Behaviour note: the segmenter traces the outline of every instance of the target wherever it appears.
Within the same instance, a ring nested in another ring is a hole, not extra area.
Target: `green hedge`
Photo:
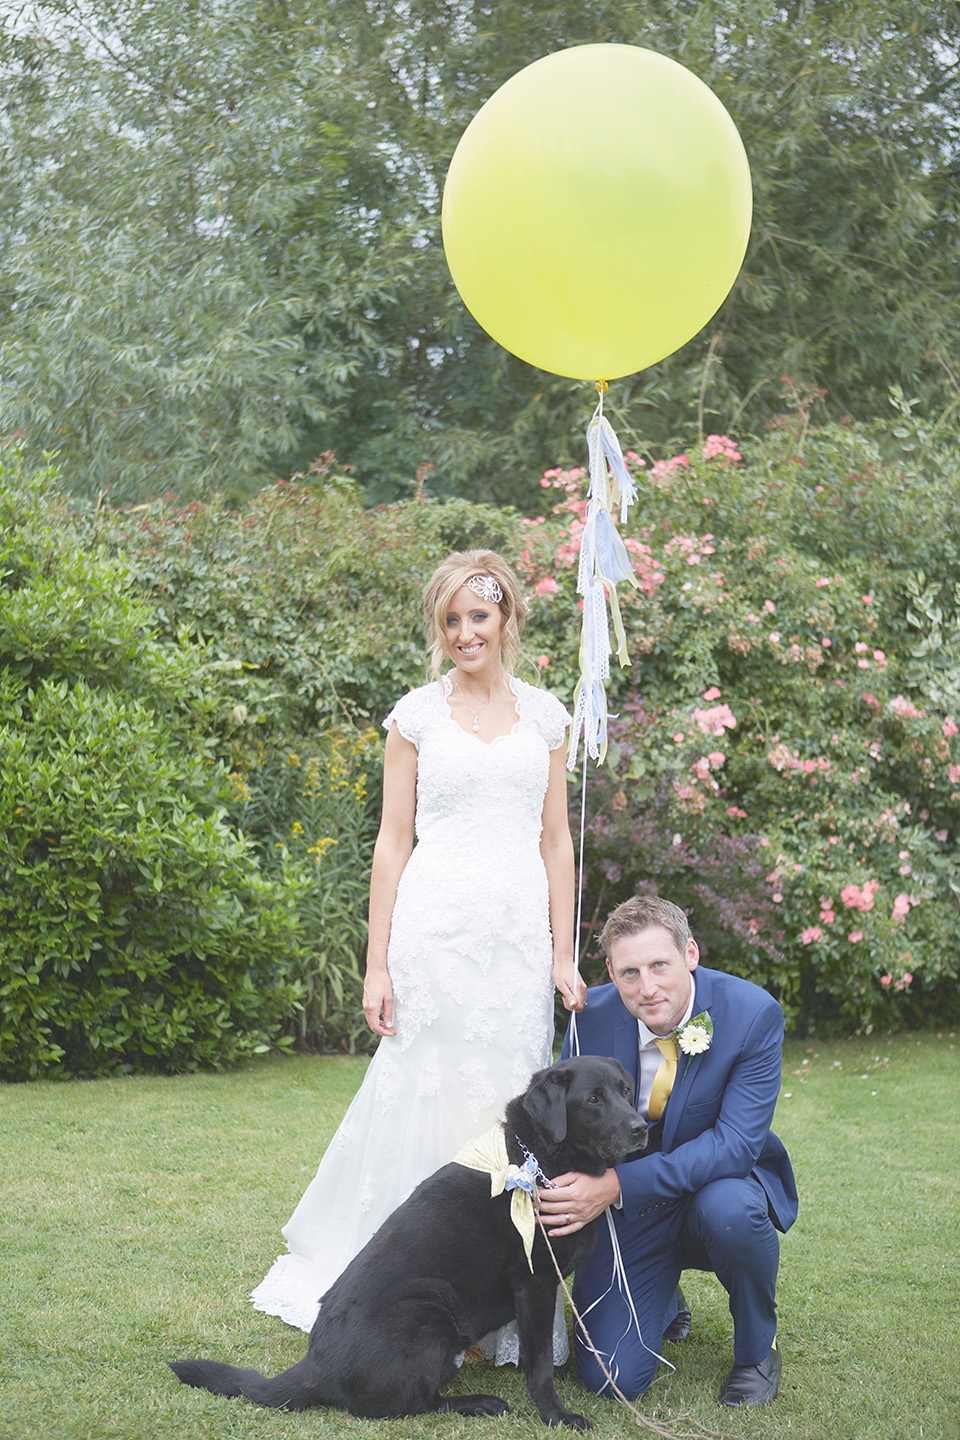
[[[206,735],[217,707],[214,693],[204,684],[203,653],[187,642],[161,646],[152,634],[150,607],[134,595],[130,577],[119,564],[83,554],[67,526],[54,526],[44,507],[50,476],[25,477],[13,457],[0,474],[0,830],[0,1074],[12,1079],[44,1074],[91,1075],[131,1069],[179,1070],[224,1063],[276,1039],[298,996],[284,969],[298,947],[297,884],[262,875],[252,845],[227,822],[230,782]]]
[[[641,494],[626,531],[641,584],[622,601],[632,666],[611,676],[612,743],[605,767],[588,767],[582,954],[589,978],[603,975],[593,938],[611,904],[638,889],[659,890],[688,907],[707,962],[756,978],[782,1000],[792,1025],[815,1032],[956,1022],[960,803],[960,560],[955,538],[960,480],[958,456],[905,412],[889,428],[811,427],[803,396],[790,413],[744,456],[727,437],[709,437],[686,454],[652,466],[630,456]],[[424,679],[421,585],[449,548],[491,542],[517,564],[532,597],[527,667],[569,703],[575,683],[579,634],[574,564],[586,485],[583,471],[546,471],[541,516],[421,497],[368,511],[350,480],[326,460],[309,474],[269,488],[245,511],[163,502],[122,513],[102,506],[69,515],[49,491],[47,550],[84,544],[101,558],[104,605],[132,606],[131,584],[149,603],[136,633],[158,637],[122,691],[200,747],[232,830],[254,847],[264,876],[294,903],[296,939],[283,972],[303,1001],[286,1009],[285,1036],[301,1045],[354,1047],[367,1042],[358,1002],[370,857],[379,811],[379,721],[402,691]],[[47,627],[65,656],[77,635],[48,598],[34,648]],[[83,639],[83,675],[108,674],[112,653],[96,636]],[[571,818],[578,829],[581,774],[571,778]],[[8,565],[22,564],[14,535]]]

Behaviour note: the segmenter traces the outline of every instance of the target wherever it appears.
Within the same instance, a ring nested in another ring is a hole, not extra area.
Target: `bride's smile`
[[[504,619],[499,605],[480,600],[466,584],[455,593],[448,607],[444,622],[444,637],[448,655],[457,668],[478,679],[490,677],[488,682],[491,686],[498,683],[502,673],[501,642]],[[479,693],[475,698],[482,701],[485,697]]]

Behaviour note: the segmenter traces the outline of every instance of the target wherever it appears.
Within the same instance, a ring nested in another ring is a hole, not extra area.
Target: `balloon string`
[[[582,767],[582,789],[580,823],[578,862],[577,906],[574,942],[574,986],[580,975],[580,962],[582,911],[584,882],[584,854],[587,775],[588,771],[586,745],[584,745]],[[580,1052],[575,1010],[570,1013],[571,1052],[577,1056]]]

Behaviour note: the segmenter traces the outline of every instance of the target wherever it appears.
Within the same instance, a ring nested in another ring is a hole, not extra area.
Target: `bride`
[[[434,573],[424,593],[433,680],[401,698],[386,719],[382,818],[373,858],[363,1007],[369,1026],[382,1038],[365,1078],[283,1234],[288,1246],[251,1297],[256,1307],[309,1331],[324,1292],[392,1211],[426,1177],[501,1116],[507,1100],[524,1090],[532,1073],[552,1062],[554,985],[568,1009],[582,1009],[585,991],[573,960],[574,863],[567,816],[565,731],[570,719],[557,698],[512,676],[527,610],[513,571],[494,551],[478,550],[451,554]],[[518,1359],[512,1327],[497,1342],[497,1361]]]

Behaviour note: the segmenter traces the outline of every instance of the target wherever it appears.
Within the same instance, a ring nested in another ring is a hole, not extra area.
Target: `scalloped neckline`
[[[500,741],[509,738],[517,733],[520,722],[519,702],[520,698],[519,691],[516,687],[516,677],[508,675],[504,677],[513,696],[516,719],[508,732],[493,737],[488,741],[483,739],[479,734],[460,725],[453,714],[449,701],[453,686],[451,672],[447,672],[440,677],[442,692],[442,699],[448,719],[459,732],[468,738],[478,742],[486,748],[490,748]]]

